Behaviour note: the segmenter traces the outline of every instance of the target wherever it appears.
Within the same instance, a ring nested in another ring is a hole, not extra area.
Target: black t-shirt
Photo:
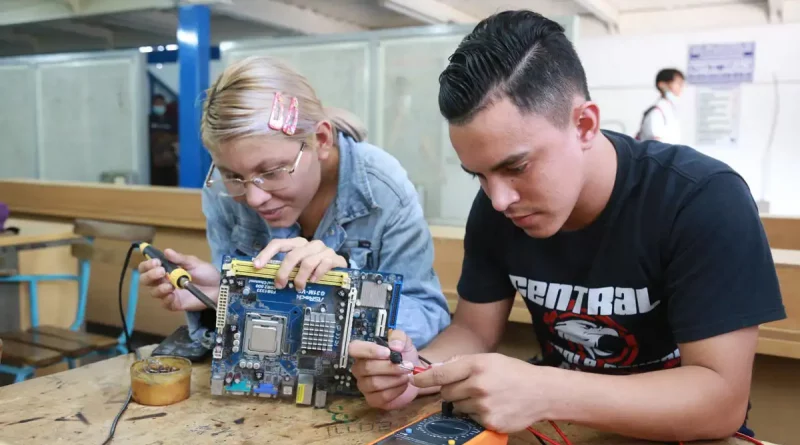
[[[580,231],[560,232],[546,240],[529,237],[501,213],[494,210],[488,197],[480,190],[473,204],[466,227],[464,264],[458,287],[459,295],[469,302],[484,303],[522,296],[531,312],[534,329],[542,348],[545,363],[566,368],[608,373],[625,373],[670,368],[681,364],[677,344],[699,340],[786,317],[772,256],[754,200],[744,180],[727,165],[690,148],[652,141],[640,142],[621,134],[603,131],[617,149],[618,168],[611,199],[596,221]]]

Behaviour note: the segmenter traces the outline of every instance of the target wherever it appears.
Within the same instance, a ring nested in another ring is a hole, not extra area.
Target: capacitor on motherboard
[[[242,291],[242,295],[246,296],[250,295],[251,291],[252,290],[248,287],[245,287]]]

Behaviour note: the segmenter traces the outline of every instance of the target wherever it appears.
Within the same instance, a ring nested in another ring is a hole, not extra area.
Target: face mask
[[[403,110],[408,110],[411,108],[412,100],[412,96],[409,94],[407,94],[402,97],[401,105]]]
[[[680,98],[671,91],[668,90],[665,94],[665,98],[670,101],[673,105],[677,106],[680,102]]]
[[[153,113],[159,116],[165,115],[164,114],[167,108],[163,105],[154,105],[153,108]]]

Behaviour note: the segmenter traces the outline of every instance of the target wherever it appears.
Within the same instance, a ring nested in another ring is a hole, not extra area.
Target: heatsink
[[[336,316],[332,314],[307,311],[304,318],[303,325],[303,331],[301,343],[301,349],[323,351],[332,351],[336,326]]]

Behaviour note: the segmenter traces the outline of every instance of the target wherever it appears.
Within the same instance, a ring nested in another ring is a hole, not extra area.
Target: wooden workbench
[[[160,445],[189,443],[194,444],[245,444],[266,443],[277,445],[320,443],[358,445],[367,443],[423,414],[436,411],[440,405],[439,400],[433,396],[418,400],[406,409],[387,413],[367,407],[361,399],[329,399],[329,407],[325,409],[295,406],[291,401],[237,397],[212,397],[209,393],[209,365],[194,366],[192,378],[192,393],[188,400],[166,407],[145,407],[132,402],[119,423],[112,444]],[[114,358],[72,370],[0,388],[0,444],[45,444],[103,443],[112,421],[126,397],[129,383],[129,368],[133,361],[133,355]],[[594,431],[562,423],[562,428],[574,445],[590,444],[605,445],[643,445],[652,443]],[[509,444],[534,444],[538,442],[526,431],[511,436]],[[553,438],[557,437],[550,427],[542,424],[535,427]],[[706,444],[738,445],[746,442],[730,439]]]

